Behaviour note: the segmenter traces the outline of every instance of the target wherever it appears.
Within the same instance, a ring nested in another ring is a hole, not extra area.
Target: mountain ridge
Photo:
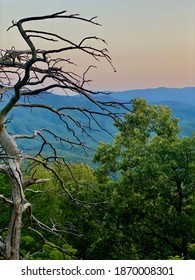
[[[180,126],[182,130],[181,136],[191,136],[195,129],[195,87],[188,87],[179,89],[175,88],[164,88],[151,89],[131,90],[127,91],[113,92],[106,94],[95,95],[95,98],[101,101],[120,102],[129,102],[134,98],[145,98],[148,103],[152,104],[169,106],[173,112],[174,116],[180,119]],[[34,130],[41,130],[41,128],[49,128],[54,132],[68,138],[73,139],[64,126],[64,124],[59,122],[59,118],[47,110],[36,108],[33,109],[20,107],[15,107],[12,111],[9,117],[13,116],[12,122],[7,124],[9,132],[15,134],[23,133],[32,135]],[[37,97],[30,97],[29,101],[32,103],[37,103],[46,104],[55,108],[61,107],[65,106],[69,108],[79,106],[89,108],[93,110],[95,105],[91,103],[88,99],[79,95],[70,96],[66,96],[43,92]],[[109,142],[113,141],[113,138],[97,127],[94,121],[91,122],[95,129],[92,133],[93,138],[95,138],[96,142],[94,142],[88,137],[82,135],[82,133],[78,132],[78,137],[92,149],[95,150],[99,141]],[[59,149],[60,153],[64,153],[69,157],[80,159],[81,162],[86,157],[83,152],[79,149],[72,151],[67,145],[63,146],[56,142],[54,137],[49,136],[51,142]],[[24,151],[37,150],[40,145],[39,139],[35,139],[35,141],[28,141],[21,140],[18,142],[20,146]],[[113,124],[113,120],[103,118],[103,116],[96,116],[104,129],[109,131],[113,136],[117,131]],[[70,114],[83,125],[87,125],[88,121],[81,112],[80,113],[70,109],[65,112]],[[1,101],[0,109],[3,105]],[[74,125],[73,129],[78,129]]]

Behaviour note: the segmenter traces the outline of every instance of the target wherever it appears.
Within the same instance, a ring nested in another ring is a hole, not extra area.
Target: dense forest
[[[126,114],[123,122],[114,122],[115,136],[111,143],[100,142],[96,150],[93,160],[96,167],[92,168],[88,165],[74,162],[63,165],[51,163],[53,169],[57,171],[66,183],[68,190],[71,194],[71,198],[65,194],[53,173],[37,163],[31,164],[27,168],[23,166],[26,178],[31,178],[32,174],[40,178],[51,178],[46,183],[29,186],[25,189],[26,196],[32,205],[39,225],[30,220],[28,213],[24,214],[20,252],[22,259],[172,259],[195,259],[195,136],[181,136],[178,119],[173,116],[171,110],[166,106],[148,104],[143,98],[134,98],[132,102],[132,111]],[[6,236],[7,226],[9,222],[9,205],[0,200],[1,215],[0,220],[1,237]],[[0,174],[0,193],[10,196],[7,176]]]

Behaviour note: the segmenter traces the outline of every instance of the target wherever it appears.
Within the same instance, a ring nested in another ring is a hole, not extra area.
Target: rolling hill
[[[108,95],[100,94],[95,97],[100,101],[119,102],[128,102],[134,98],[141,97],[145,98],[148,103],[169,106],[173,112],[174,116],[180,119],[180,126],[182,130],[181,135],[191,136],[195,129],[195,88],[184,88],[180,89],[170,88],[159,88],[155,89],[132,90],[117,92],[110,92]],[[7,124],[9,132],[16,134],[22,133],[25,134],[32,134],[35,129],[48,128],[53,132],[65,138],[68,138],[75,142],[73,134],[68,132],[66,127],[63,123],[59,122],[59,117],[48,110],[37,108],[32,109],[28,108],[17,107],[10,113],[11,122]],[[91,120],[91,125],[94,130],[89,131],[92,138],[83,135],[77,126],[71,122],[71,120],[67,118],[67,122],[77,133],[78,137],[90,147],[89,156],[86,156],[85,152],[81,149],[71,149],[71,147],[67,145],[63,146],[53,137],[49,135],[50,140],[67,160],[74,161],[87,162],[92,155],[99,141],[103,141],[108,142],[112,141],[111,135],[105,132],[104,129],[108,131],[113,135],[117,132],[112,119],[97,115],[97,119],[103,128],[103,131],[98,127],[95,121]],[[92,110],[97,110],[96,106],[87,99],[79,95],[71,96],[64,96],[46,93],[42,93],[38,98],[30,97],[30,103],[36,103],[47,104],[55,108],[65,106],[69,108],[79,106],[88,108]],[[40,139],[36,138],[35,140],[18,140],[21,148],[26,152],[30,152],[34,153],[40,145]],[[88,126],[89,120],[85,115],[78,111],[66,109],[66,113],[71,115],[75,120],[79,122],[84,126]],[[48,150],[45,151],[49,153],[49,146],[47,146]],[[3,101],[0,105],[1,108],[3,105]],[[8,96],[4,98],[10,98]],[[95,141],[92,140],[93,137]]]

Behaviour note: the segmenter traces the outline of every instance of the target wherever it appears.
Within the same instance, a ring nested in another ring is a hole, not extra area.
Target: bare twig
[[[12,21],[12,25],[8,29],[16,28],[24,41],[27,45],[27,49],[21,50],[16,49],[14,46],[7,50],[0,49],[0,80],[2,93],[0,101],[2,105],[0,111],[0,172],[5,173],[8,177],[11,188],[13,202],[3,195],[0,195],[1,200],[12,205],[11,217],[7,236],[0,246],[1,253],[8,259],[19,259],[19,248],[22,224],[22,216],[25,211],[29,212],[29,217],[40,228],[56,235],[61,238],[60,231],[54,223],[52,228],[39,221],[32,214],[32,208],[30,203],[26,199],[24,193],[25,189],[30,185],[43,183],[49,179],[42,179],[34,178],[35,173],[30,179],[25,181],[23,177],[23,173],[21,169],[22,163],[25,159],[25,166],[31,167],[32,161],[35,165],[40,165],[50,171],[58,181],[62,189],[73,202],[84,207],[86,211],[90,212],[87,206],[90,202],[78,200],[72,196],[56,167],[57,165],[64,164],[69,171],[75,183],[78,184],[71,169],[64,159],[58,156],[55,146],[49,142],[47,136],[49,134],[62,144],[67,142],[71,147],[78,146],[87,149],[86,143],[79,138],[78,130],[95,141],[94,137],[89,133],[95,130],[92,125],[92,120],[97,128],[108,132],[96,117],[99,115],[110,118],[114,121],[119,121],[121,113],[113,113],[113,108],[116,109],[120,108],[127,109],[124,104],[98,101],[93,96],[97,96],[97,92],[88,89],[87,85],[91,80],[87,78],[87,74],[92,68],[96,68],[96,65],[90,65],[82,74],[74,73],[70,67],[78,65],[67,56],[68,53],[79,52],[81,54],[93,59],[94,63],[103,60],[109,63],[115,72],[108,50],[105,47],[107,41],[95,36],[87,36],[77,42],[71,40],[54,32],[30,29],[25,28],[26,24],[48,20],[63,20],[70,19],[90,24],[99,26],[100,24],[96,22],[96,17],[87,19],[77,14],[67,14],[65,10],[54,14],[24,18],[17,21]],[[6,125],[13,121],[8,115],[16,106],[26,108],[39,108],[47,110],[59,118],[59,120],[64,126],[65,130],[71,134],[71,138],[62,136],[48,128],[36,130],[30,135],[23,133],[12,136],[6,131]],[[38,96],[44,91],[52,91],[58,89],[66,93],[70,91],[81,95],[94,105],[95,109],[90,109],[83,107],[77,107],[61,106],[61,108],[55,108],[46,104],[38,103],[31,103],[31,97]],[[28,140],[37,138],[41,138],[41,145],[36,157],[25,154],[17,145],[16,140],[21,138]],[[86,120],[88,124],[84,125],[73,116],[72,112],[76,110],[81,113]],[[48,145],[53,154],[44,156],[43,149]],[[40,48],[38,44],[40,40],[48,43],[46,48]],[[43,235],[37,231],[38,234],[44,239]],[[51,166],[52,160],[56,164]],[[98,203],[91,202],[91,206]]]
[[[7,198],[3,195],[0,195],[0,199],[7,203],[8,203],[12,205],[13,203],[13,201]]]

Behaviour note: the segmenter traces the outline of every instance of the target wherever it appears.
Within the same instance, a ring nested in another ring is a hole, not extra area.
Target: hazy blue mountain
[[[174,115],[180,119],[180,127],[183,129],[181,135],[186,135],[190,136],[195,130],[195,88],[184,88],[180,89],[170,88],[159,88],[155,89],[133,90],[110,93],[106,95],[102,94],[95,96],[95,98],[102,101],[121,102],[128,102],[134,98],[141,97],[145,98],[147,102],[154,104],[158,104],[169,106],[172,110]],[[13,118],[10,123],[7,124],[9,131],[15,134],[23,133],[28,134],[32,134],[35,129],[48,128],[53,132],[66,138],[67,137],[75,142],[75,139],[72,134],[67,131],[67,127],[59,121],[59,117],[47,110],[36,108],[33,109],[17,107],[10,113],[9,117]],[[92,110],[98,110],[98,108],[87,99],[79,95],[71,96],[63,96],[46,93],[42,93],[39,97],[31,97],[29,101],[32,103],[38,103],[47,104],[55,108],[66,106],[67,107],[75,107],[79,106],[88,108]],[[74,124],[67,117],[67,122],[74,130],[83,142],[94,150],[100,140],[108,142],[112,141],[112,137],[104,131],[101,130],[94,121],[90,122],[95,131],[88,131],[96,141],[92,141],[91,137],[84,136]],[[80,149],[73,150],[68,146],[63,146],[57,142],[55,138],[50,136],[49,135],[50,140],[69,160],[79,160],[81,161],[86,160],[86,154]],[[116,132],[116,129],[113,125],[113,120],[99,115],[97,117],[98,121],[104,129],[109,131],[113,136]],[[19,144],[24,151],[35,151],[40,145],[40,139],[38,138],[35,140],[29,141],[20,140]],[[77,111],[66,110],[66,114],[71,114],[71,116],[85,126],[89,124],[88,119],[81,113]],[[0,109],[3,105],[3,102],[0,103]],[[4,98],[9,98],[5,96]]]
[[[174,101],[180,102],[192,105],[192,104],[195,105],[195,88],[193,87],[188,87],[179,89],[175,88],[164,88],[162,87],[160,88],[144,89],[132,90],[117,92],[111,93],[110,96],[121,101],[127,101],[132,99],[133,98],[141,97],[145,98],[148,102],[153,102]]]
[[[131,90],[111,93],[107,96],[101,96],[102,100],[107,100],[108,98],[112,98],[116,101],[121,102],[127,102],[135,98],[141,97],[146,99],[147,102],[153,104],[166,106],[170,107],[173,112],[174,116],[180,119],[180,126],[182,130],[181,135],[185,135],[190,136],[195,130],[195,87],[188,87],[179,89],[175,88],[164,88],[163,87],[159,88],[145,89]]]

